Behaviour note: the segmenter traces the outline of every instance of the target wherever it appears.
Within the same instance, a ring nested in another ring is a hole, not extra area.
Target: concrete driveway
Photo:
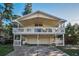
[[[7,55],[8,56],[68,56],[68,55],[60,50],[53,46],[37,46],[39,47],[35,46],[23,46],[19,47],[14,47],[15,50]]]

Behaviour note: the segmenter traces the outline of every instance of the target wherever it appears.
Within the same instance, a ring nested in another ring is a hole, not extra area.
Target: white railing
[[[13,45],[14,46],[21,46],[21,40],[14,40]]]
[[[55,44],[56,42],[56,46],[63,46],[64,42],[63,44],[63,40],[60,40],[60,38],[58,39],[57,37]]]
[[[65,32],[64,28],[51,27],[28,27],[24,28],[13,28],[13,33],[16,34],[61,34]]]

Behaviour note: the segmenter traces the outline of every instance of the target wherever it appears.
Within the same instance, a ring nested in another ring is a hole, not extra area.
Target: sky
[[[79,23],[79,2],[78,4],[76,3],[72,4],[74,3],[67,4],[69,3],[33,3],[32,6],[32,12],[34,12],[38,10],[43,11],[49,14],[53,15],[57,17],[63,18],[63,19],[67,20],[66,24],[70,22],[72,23],[70,24]],[[22,15],[23,10],[24,12],[24,8],[25,4],[23,3],[15,3],[14,6],[13,13],[17,15]]]

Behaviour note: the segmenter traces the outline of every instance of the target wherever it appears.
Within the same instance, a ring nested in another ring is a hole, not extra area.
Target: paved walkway
[[[19,47],[14,47],[15,50],[7,55],[8,56],[69,56],[67,54],[54,47],[48,46],[38,46],[40,47],[34,46],[23,46]]]

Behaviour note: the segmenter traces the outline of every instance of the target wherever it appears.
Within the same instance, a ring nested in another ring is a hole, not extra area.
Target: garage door
[[[38,38],[34,35],[30,35],[28,36],[27,37],[27,42],[30,44],[37,44],[37,39],[35,38]]]
[[[39,44],[50,44],[50,41],[49,36],[43,35],[41,36],[39,36]]]
[[[37,44],[37,41],[39,45],[40,44],[50,44],[50,40],[49,36],[45,35],[40,35],[38,39],[38,41],[37,40],[37,36],[35,35],[36,36],[32,35],[34,36],[29,35],[31,36],[27,36],[27,42],[30,44]]]

